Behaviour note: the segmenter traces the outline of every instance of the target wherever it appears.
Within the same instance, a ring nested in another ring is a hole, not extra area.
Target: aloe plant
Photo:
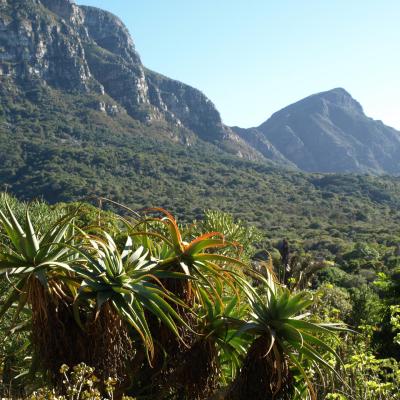
[[[217,389],[220,384],[225,384],[235,375],[243,360],[248,342],[246,335],[235,335],[241,324],[241,320],[246,314],[247,303],[241,299],[238,291],[232,292],[231,288],[217,283],[213,297],[203,288],[199,288],[199,301],[196,305],[194,310],[197,316],[196,329],[198,335],[189,348],[181,352],[173,369],[170,379],[181,397],[195,400],[207,398]]]
[[[330,354],[340,361],[338,354],[323,339],[324,335],[334,335],[339,331],[347,331],[346,327],[340,324],[333,324],[313,323],[308,320],[309,314],[305,311],[313,302],[311,293],[307,292],[292,293],[286,288],[276,284],[272,275],[267,279],[260,277],[266,288],[265,294],[261,295],[248,285],[247,293],[250,305],[250,319],[244,323],[238,334],[251,334],[254,338],[240,372],[229,391],[227,399],[264,399],[268,398],[285,399],[291,399],[294,394],[295,382],[293,378],[293,372],[299,373],[307,384],[307,390],[311,399],[317,399],[307,371],[308,366],[318,370],[325,368],[335,375],[336,371],[325,358],[325,354]]]
[[[234,289],[235,284],[235,274],[233,270],[234,266],[245,266],[242,262],[237,259],[221,255],[218,251],[234,244],[225,241],[223,235],[217,232],[211,232],[200,236],[189,242],[185,242],[176,221],[171,214],[162,209],[151,209],[163,214],[163,218],[150,218],[136,226],[128,225],[135,242],[141,243],[149,252],[152,260],[157,264],[156,269],[162,285],[183,303],[174,302],[170,304],[186,324],[179,324],[178,329],[180,336],[185,337],[185,346],[162,320],[161,324],[150,315],[148,319],[153,339],[157,344],[155,354],[154,368],[149,370],[146,365],[142,368],[140,376],[142,381],[153,383],[148,396],[155,397],[157,393],[168,390],[174,385],[171,381],[171,376],[174,381],[173,375],[177,376],[182,369],[179,364],[182,360],[180,356],[183,353],[188,354],[194,346],[198,346],[202,333],[198,322],[202,317],[196,314],[199,310],[203,294],[207,294],[211,303],[218,300],[218,292],[217,287],[224,284]],[[214,344],[208,347],[209,352],[213,352]]]
[[[177,322],[184,325],[185,323],[176,311],[171,307],[171,303],[183,304],[164,288],[160,283],[159,271],[156,264],[147,258],[147,252],[142,246],[135,250],[132,249],[132,241],[129,236],[121,253],[114,241],[106,232],[103,231],[95,237],[86,235],[85,245],[75,249],[81,256],[81,264],[74,267],[77,275],[83,279],[74,304],[76,318],[80,320],[79,308],[82,303],[86,304],[91,301],[97,310],[95,314],[102,311],[107,304],[138,334],[146,350],[150,363],[153,356],[154,350],[153,339],[148,324],[145,311],[147,310],[164,323],[175,335],[179,337]],[[162,274],[163,279],[169,275]]]
[[[77,255],[68,245],[73,243],[74,231],[72,221],[74,216],[66,216],[42,234],[34,228],[27,208],[23,224],[18,221],[7,202],[5,212],[0,210],[0,224],[3,229],[5,238],[0,248],[0,274],[8,281],[9,293],[0,311],[0,319],[7,311],[14,310],[14,320],[17,321],[19,313],[26,307],[31,309],[31,324],[33,345],[36,353],[43,366],[49,370],[58,367],[55,360],[67,357],[70,340],[79,341],[78,337],[73,335],[78,331],[73,330],[68,338],[65,334],[65,326],[73,322],[72,314],[68,313],[68,307],[72,303],[79,284],[71,267],[71,261],[76,259]]]
[[[308,292],[293,293],[276,282],[270,265],[265,268],[264,277],[255,274],[262,285],[254,289],[243,272],[247,265],[238,259],[226,255],[227,246],[238,246],[226,241],[219,232],[209,232],[186,243],[173,216],[162,209],[154,209],[165,216],[142,221],[137,225],[126,223],[129,232],[118,232],[127,239],[123,246],[101,228],[81,229],[73,225],[74,215],[66,216],[41,235],[34,227],[27,209],[22,224],[16,217],[7,203],[5,212],[0,211],[0,220],[5,244],[0,246],[0,274],[8,286],[8,296],[0,311],[0,316],[12,311],[16,322],[21,311],[31,316],[30,326],[34,351],[43,368],[52,374],[56,373],[62,363],[73,365],[82,361],[94,367],[101,378],[114,374],[119,377],[116,394],[120,393],[123,385],[130,385],[135,394],[156,398],[202,399],[211,395],[221,383],[229,386],[224,396],[226,400],[251,399],[288,399],[305,390],[310,399],[316,399],[310,376],[310,370],[328,369],[333,374],[337,373],[326,359],[327,354],[338,359],[338,354],[324,342],[324,337],[346,329],[342,325],[313,323],[305,309],[312,304],[312,295]],[[306,383],[300,392],[299,376]]]
[[[156,247],[152,242],[149,249],[154,258],[158,260],[158,267],[164,270],[183,273],[186,279],[181,279],[177,281],[182,284],[170,289],[186,302],[192,302],[195,298],[197,294],[197,288],[201,287],[212,292],[216,280],[220,281],[231,282],[236,278],[230,268],[231,266],[246,267],[246,265],[238,259],[224,255],[219,253],[221,250],[231,246],[236,246],[239,244],[226,241],[223,235],[218,232],[212,232],[206,233],[194,239],[188,243],[183,240],[181,232],[176,221],[172,215],[166,211],[160,208],[154,208],[149,211],[156,211],[161,213],[165,216],[161,218],[153,218],[148,221],[157,221],[164,226],[167,234],[146,231],[144,232],[136,232],[135,235],[139,235],[145,236],[147,240],[152,235],[160,239],[161,243]]]

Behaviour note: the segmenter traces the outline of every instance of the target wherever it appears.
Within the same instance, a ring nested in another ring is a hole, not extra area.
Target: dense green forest
[[[139,214],[121,207],[119,215],[85,204],[62,203],[50,206],[42,202],[34,202],[29,206],[3,194],[0,204],[1,242],[0,260],[2,293],[0,355],[3,397],[45,399],[121,398],[122,394],[139,399],[273,399],[397,399],[399,391],[400,329],[399,283],[400,261],[395,234],[379,244],[372,235],[361,243],[348,243],[346,252],[337,254],[334,263],[289,243],[289,247],[278,241],[266,242],[262,231],[221,212],[206,212],[201,219],[177,225],[173,217],[162,209],[148,210]]]

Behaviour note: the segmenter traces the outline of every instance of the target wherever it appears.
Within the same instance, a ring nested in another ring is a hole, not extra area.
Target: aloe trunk
[[[255,339],[249,350],[238,375],[229,388],[224,400],[291,400],[293,393],[293,379],[291,375],[285,355],[278,351],[275,346],[271,348],[270,339],[266,336],[261,336]]]

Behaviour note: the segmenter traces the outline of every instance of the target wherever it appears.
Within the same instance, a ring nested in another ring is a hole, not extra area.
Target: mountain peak
[[[338,87],[333,89],[313,94],[287,106],[273,114],[270,119],[278,119],[283,115],[289,115],[295,112],[295,113],[329,115],[330,111],[336,109],[340,109],[353,114],[359,114],[364,115],[363,109],[360,103],[353,98],[344,88]],[[258,127],[261,128],[265,123],[265,122]]]
[[[341,87],[337,87],[332,89],[321,93],[334,93],[338,95],[345,95],[351,97],[350,93],[345,89]]]
[[[292,104],[275,113],[254,131],[239,132],[245,140],[254,142],[256,149],[263,149],[259,143],[267,143],[293,164],[302,170],[312,172],[350,172],[399,173],[400,133],[366,116],[361,105],[344,88],[335,88],[330,90],[314,94]],[[261,151],[266,157],[270,157],[268,152]]]
[[[326,102],[331,105],[346,108],[350,111],[359,113],[363,113],[363,109],[360,103],[353,98],[350,93],[343,88],[339,87],[330,90],[318,93],[308,97],[309,98],[315,98],[322,99],[322,101]],[[308,98],[300,101],[302,102]]]

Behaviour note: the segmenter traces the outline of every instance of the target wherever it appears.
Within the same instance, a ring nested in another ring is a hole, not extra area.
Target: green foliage
[[[245,256],[250,257],[254,254],[255,248],[254,246],[261,243],[263,239],[262,233],[253,226],[246,226],[244,222],[240,220],[235,221],[235,220],[231,214],[218,211],[206,210],[203,219],[199,221],[194,221],[193,223],[189,228],[189,232],[196,236],[206,232],[218,232],[222,233],[227,241],[231,242],[235,242],[239,244],[243,250]]]
[[[62,365],[60,369],[60,373],[63,377],[63,388],[59,391],[49,388],[42,388],[32,393],[30,397],[26,400],[113,400],[114,396],[115,386],[118,381],[114,378],[108,378],[101,383],[99,379],[94,373],[94,369],[82,363],[81,364],[74,366],[72,370],[66,365]],[[100,389],[99,389],[103,384],[107,397],[102,396]],[[123,396],[121,400],[134,400],[132,397]],[[66,393],[64,395],[59,393]]]
[[[80,315],[82,311],[78,308],[81,304],[91,300],[99,313],[105,304],[111,304],[120,317],[130,325],[140,336],[151,360],[154,350],[152,336],[146,319],[145,310],[154,314],[161,320],[179,337],[179,333],[174,318],[184,325],[185,323],[171,306],[170,302],[174,300],[171,294],[163,290],[157,283],[161,278],[160,270],[155,268],[156,264],[147,259],[148,252],[142,247],[132,250],[132,240],[129,236],[121,254],[113,239],[105,232],[97,233],[97,237],[86,236],[87,242],[81,247],[75,247],[77,253],[83,257],[83,262],[77,260],[74,270],[78,277],[82,279],[74,302],[75,313],[81,326]],[[165,273],[161,273],[163,278],[168,277]],[[89,302],[89,307],[93,306]]]
[[[165,398],[168,392],[172,398],[203,399],[223,385],[235,387],[242,381],[246,363],[251,362],[253,345],[260,338],[268,338],[271,353],[278,362],[276,376],[265,375],[278,390],[294,391],[290,378],[283,386],[276,377],[289,372],[285,362],[291,363],[293,372],[304,378],[312,394],[310,379],[315,364],[334,370],[324,358],[328,353],[336,357],[335,352],[318,337],[342,330],[341,325],[312,323],[302,311],[313,302],[309,292],[293,293],[274,282],[272,273],[267,271],[267,280],[260,278],[262,285],[256,290],[249,285],[246,275],[250,270],[242,259],[227,254],[225,250],[231,246],[240,254],[238,243],[226,241],[224,234],[214,231],[196,236],[180,230],[174,217],[162,209],[149,210],[161,214],[161,218],[145,218],[135,221],[117,217],[111,228],[119,238],[125,236],[125,242],[121,245],[102,227],[79,228],[74,221],[83,221],[78,212],[63,217],[42,233],[36,230],[27,209],[19,222],[9,205],[5,202],[5,211],[0,211],[0,220],[5,237],[0,252],[1,279],[8,295],[2,306],[2,315],[15,315],[9,324],[7,336],[13,335],[20,320],[30,334],[29,340],[33,366],[37,362],[39,368],[30,372],[60,385],[57,372],[62,363],[76,361],[74,371],[68,376],[63,366],[65,393],[60,394],[54,389],[42,389],[33,395],[43,399],[95,398],[100,395],[112,397],[112,382],[118,392],[130,386],[138,373],[151,372],[150,380],[156,382],[154,397]],[[115,382],[109,380],[95,386],[92,369],[78,362],[91,362],[102,380],[115,376]],[[159,366],[152,372],[152,365],[160,354],[160,345],[167,358],[166,367]],[[140,378],[130,393],[135,395],[146,389]],[[171,354],[171,340],[174,336],[181,345]],[[190,241],[185,240],[184,234],[190,235]],[[170,339],[163,344],[163,335]],[[227,220],[227,226],[232,226],[232,220]],[[237,229],[245,236],[246,230]]]
[[[7,202],[6,203],[7,217],[0,209],[0,225],[4,230],[10,245],[3,244],[0,254],[0,272],[8,277],[17,279],[9,296],[5,301],[0,311],[0,317],[5,314],[18,300],[15,318],[18,318],[18,313],[22,311],[27,301],[34,300],[29,298],[32,294],[32,284],[36,279],[47,289],[56,290],[50,287],[52,280],[62,277],[64,271],[71,271],[72,269],[69,264],[73,259],[74,255],[65,245],[72,241],[73,231],[71,223],[71,217],[64,217],[53,227],[43,234],[35,232],[28,210],[26,209],[24,222],[21,226]]]
[[[66,214],[64,209],[60,206],[56,207],[49,207],[49,205],[43,201],[34,200],[29,202],[29,211],[34,226],[38,229],[42,231],[46,230]],[[5,193],[0,193],[0,210],[6,210],[6,204],[8,203],[14,214],[17,220],[22,220],[25,216],[26,211],[28,204],[17,200],[15,197]]]
[[[349,290],[353,307],[352,310],[351,318],[347,320],[352,326],[367,325],[377,325],[380,321],[384,311],[384,307],[379,298],[378,294],[371,287],[364,284],[364,285]]]
[[[335,286],[329,283],[323,283],[318,289],[316,293],[316,300],[313,305],[315,314],[323,321],[331,321],[333,322],[344,321],[348,322],[353,311],[353,305],[351,301],[350,295],[346,289]]]
[[[365,325],[359,327],[361,333],[351,346],[343,343],[341,353],[347,347],[343,374],[346,378],[347,385],[338,383],[336,387],[336,394],[329,394],[327,398],[342,398],[347,400],[352,398],[373,400],[378,399],[382,400],[399,399],[400,363],[392,358],[378,358],[371,350],[371,344],[373,330],[372,326]]]
[[[269,391],[263,392],[264,388],[261,385],[259,398],[270,395],[278,395],[291,379],[287,363],[296,371],[307,384],[306,392],[312,399],[316,399],[316,394],[308,374],[310,368],[314,370],[324,368],[336,375],[336,371],[326,359],[327,354],[333,355],[336,360],[340,361],[340,358],[333,348],[327,344],[325,336],[334,336],[337,331],[347,331],[342,323],[319,323],[311,322],[306,318],[310,315],[304,311],[314,303],[311,293],[305,291],[294,294],[287,289],[275,283],[271,275],[268,280],[259,277],[265,284],[265,294],[260,295],[252,288],[248,286],[251,315],[251,319],[244,324],[240,332],[250,333],[257,337],[248,353],[251,357],[246,361],[250,364],[254,362],[256,357],[250,350],[260,352],[269,368],[273,365],[279,372],[271,378]],[[244,368],[238,378],[239,382],[248,371]],[[258,348],[262,340],[264,345]]]
[[[69,204],[50,206],[38,201],[28,207],[9,196],[2,196],[0,263],[3,272],[0,276],[2,317],[0,324],[0,359],[3,384],[13,388],[15,398],[28,388],[33,389],[32,376],[39,387],[54,378],[36,368],[35,359],[47,356],[43,349],[53,349],[55,343],[67,343],[54,326],[49,327],[45,344],[31,346],[38,337],[34,329],[43,335],[47,320],[37,319],[36,306],[48,307],[47,296],[55,300],[58,310],[53,316],[71,327],[68,334],[93,352],[74,351],[77,359],[64,354],[71,366],[83,361],[95,367],[101,383],[95,387],[103,397],[108,395],[102,382],[108,376],[118,376],[116,391],[131,379],[125,372],[130,356],[142,371],[153,361],[154,329],[166,328],[182,345],[179,355],[168,367],[176,377],[190,377],[194,382],[183,387],[175,382],[169,385],[155,377],[167,373],[163,369],[147,378],[156,382],[161,393],[194,399],[220,389],[231,400],[232,388],[236,388],[248,366],[257,366],[255,349],[263,349],[264,356],[272,344],[275,366],[281,365],[281,389],[300,399],[311,398],[314,389],[318,398],[346,399],[359,398],[390,400],[398,398],[399,360],[399,287],[395,237],[382,244],[350,245],[333,261],[315,260],[310,253],[305,254],[296,242],[290,258],[292,269],[304,275],[310,266],[322,264],[323,269],[308,278],[304,287],[315,288],[312,294],[300,291],[295,281],[288,282],[292,292],[276,283],[267,268],[268,281],[255,289],[248,287],[247,261],[260,239],[258,232],[222,213],[208,212],[206,219],[180,229],[172,215],[158,209],[150,212],[162,213],[160,217],[135,219],[121,218],[88,205],[77,208]],[[326,326],[344,321],[363,333],[355,337],[347,333],[339,343],[325,331]],[[50,386],[35,395],[50,399],[70,399]],[[193,389],[203,381],[200,369],[209,377],[205,390]],[[93,334],[105,326],[114,326],[104,331],[97,346]],[[130,394],[136,396],[143,389],[141,377]],[[362,275],[365,267],[374,272],[372,278]],[[317,365],[322,365],[327,370],[320,379]],[[69,316],[60,311],[61,305],[72,312]],[[34,375],[24,374],[30,367],[34,367]],[[358,267],[351,271],[349,262],[356,262]],[[91,332],[90,341],[86,341],[84,332]],[[235,242],[248,242],[247,249]],[[57,367],[51,367],[56,372],[63,359],[59,358]],[[267,378],[276,383],[277,374]],[[275,264],[279,267],[280,257],[275,256]],[[331,369],[340,373],[344,384]],[[339,353],[345,365],[336,360]],[[310,314],[301,311],[308,305]]]
[[[394,306],[390,306],[391,316],[391,322],[392,328],[396,335],[394,339],[395,343],[399,344],[400,346],[400,305],[396,305]]]

